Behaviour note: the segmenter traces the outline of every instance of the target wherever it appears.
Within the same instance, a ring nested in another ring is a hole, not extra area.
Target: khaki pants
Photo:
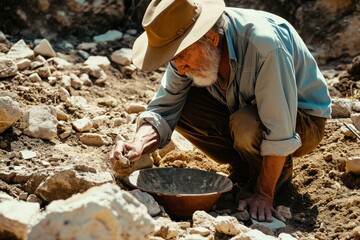
[[[259,118],[256,107],[249,107],[241,109],[232,114],[228,110],[227,106],[218,101],[204,88],[191,87],[190,91],[176,129],[180,133],[205,154],[217,162],[222,163],[228,163],[239,172],[242,177],[241,181],[256,179],[260,171],[262,160],[263,158],[260,153],[260,146],[262,139],[263,126]],[[292,156],[297,157],[301,156],[310,152],[319,144],[323,137],[326,119],[305,114],[303,111],[299,110],[297,114],[297,119],[296,132],[301,136],[302,146],[298,149],[290,156],[288,156],[283,171],[283,175],[289,173],[284,173],[284,171],[292,171]],[[280,176],[279,181],[282,181]]]

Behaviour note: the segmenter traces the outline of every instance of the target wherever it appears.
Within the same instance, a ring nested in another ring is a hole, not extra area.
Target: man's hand
[[[145,123],[140,126],[135,135],[133,142],[131,143],[119,141],[115,144],[110,152],[109,157],[110,163],[114,166],[116,160],[120,160],[124,164],[129,164],[126,159],[130,162],[138,161],[141,157],[141,155],[150,153],[156,150],[159,144],[159,136],[156,129],[149,123]]]
[[[255,193],[249,198],[240,201],[238,206],[238,210],[243,212],[247,207],[252,218],[256,220],[261,222],[263,221],[272,222],[273,218],[272,219],[273,216],[279,219],[285,223],[285,219],[273,208],[273,200],[267,197],[260,195],[262,194]]]
[[[285,220],[273,207],[273,200],[275,196],[275,187],[278,180],[281,174],[286,158],[282,156],[264,156],[259,176],[257,182],[255,192],[251,197],[240,201],[237,209],[242,210],[247,207],[249,211],[252,218],[259,221],[266,221],[271,222],[273,216],[285,222]]]
[[[141,156],[142,152],[142,148],[141,144],[137,143],[127,143],[122,141],[118,141],[113,147],[111,151],[110,152],[109,157],[110,163],[114,166],[116,160],[118,160],[123,164],[128,164],[129,166],[130,162],[133,162],[139,160]]]

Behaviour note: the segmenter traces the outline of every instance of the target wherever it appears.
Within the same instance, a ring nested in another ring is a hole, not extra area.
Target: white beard
[[[202,66],[204,66],[204,69],[200,70],[190,70],[186,72],[186,75],[192,78],[195,85],[201,87],[206,87],[216,83],[218,76],[218,70],[220,62],[220,50],[212,45],[208,42],[207,42],[200,44],[202,45],[203,53],[203,57]]]

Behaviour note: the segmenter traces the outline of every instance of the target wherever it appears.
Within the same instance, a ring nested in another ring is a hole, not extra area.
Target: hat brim
[[[135,40],[132,51],[132,61],[135,66],[145,71],[151,71],[156,69],[173,59],[177,54],[198,40],[208,32],[214,25],[224,11],[225,7],[225,3],[220,0],[202,0],[202,10],[198,18],[193,26],[180,37],[168,44],[162,47],[152,47],[148,45],[148,40],[146,32],[143,33]]]

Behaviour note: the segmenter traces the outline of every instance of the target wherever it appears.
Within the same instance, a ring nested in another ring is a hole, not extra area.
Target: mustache
[[[204,71],[196,69],[191,69],[187,71],[186,71],[185,75],[189,76],[190,77],[197,76],[202,77],[206,77],[203,73]]]

